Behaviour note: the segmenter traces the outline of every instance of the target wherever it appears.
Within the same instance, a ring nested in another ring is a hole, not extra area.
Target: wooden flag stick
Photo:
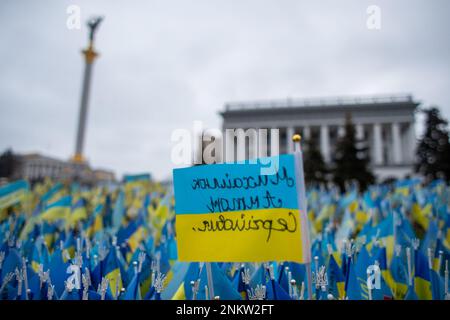
[[[315,288],[316,300],[319,300],[320,292],[320,285],[318,280],[319,270],[319,258],[318,256],[314,256],[314,264],[315,268],[314,272]]]
[[[368,299],[371,300],[372,300],[372,292],[371,283],[369,286],[369,279],[371,275],[371,270],[370,272],[368,268],[367,273],[367,279]]]
[[[299,298],[300,300],[304,300],[304,292],[305,288],[304,281],[302,281],[301,286],[300,296]]]
[[[3,262],[5,258],[5,251],[0,251],[0,272],[2,269]]]
[[[209,300],[209,292],[208,285],[206,285],[204,286],[205,294],[205,300]]]
[[[9,282],[13,279],[14,275],[13,271],[12,273],[11,271],[10,273],[6,274],[3,279],[2,282],[0,289],[0,293],[1,295],[3,291]]]
[[[288,271],[288,278],[289,290],[289,294],[292,298],[293,296],[293,292],[292,279],[293,281],[292,276],[292,272]],[[288,268],[287,266],[286,268]]]
[[[302,210],[304,215],[307,216],[307,208],[305,186],[303,167],[303,157],[301,147],[301,137],[299,134],[295,134],[292,138],[294,145],[294,152],[297,156],[296,163],[297,169],[297,182],[299,185],[299,209]],[[307,281],[308,299],[312,301],[312,282],[311,259],[311,251],[309,235],[309,223],[306,219],[305,223],[306,225],[305,231],[306,233],[303,238],[304,241],[303,248],[306,252],[302,253],[307,256],[307,262],[305,263],[305,267],[307,275]]]
[[[445,282],[444,287],[445,285],[445,299],[448,300],[449,294],[448,290],[449,274],[448,264],[448,260],[446,260],[445,265],[445,277],[444,275]]]
[[[443,251],[441,250],[440,249],[438,253],[439,255],[437,270],[439,275],[441,275],[441,269],[443,258]]]
[[[25,289],[25,297],[27,301],[29,297],[28,292],[28,281],[27,268],[27,264],[26,266],[27,261],[26,258],[22,258],[23,266],[23,273]]]
[[[289,282],[290,291],[292,291],[291,298],[294,300],[298,300],[297,288],[295,279],[291,279]]]
[[[427,254],[429,269],[432,270],[433,268],[433,264],[432,262],[433,258],[432,254],[432,250],[431,248],[427,248]]]
[[[82,242],[80,237],[77,237],[76,242],[76,248],[77,254],[78,252],[81,256],[82,252]]]
[[[406,249],[407,258],[408,276],[408,282],[409,286],[412,286],[412,269],[411,254],[411,250],[408,246]]]
[[[190,284],[192,292],[192,299],[190,300],[196,300],[196,292],[195,281],[190,281]]]
[[[209,295],[210,299],[214,299],[215,295],[214,296],[213,280],[211,267],[211,263],[210,262],[206,262],[205,265],[206,266],[207,278],[209,293]]]

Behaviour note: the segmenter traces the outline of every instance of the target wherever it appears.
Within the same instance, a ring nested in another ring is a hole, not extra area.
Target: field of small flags
[[[178,261],[173,192],[162,186],[144,179],[127,182],[120,185],[86,189],[78,186],[47,181],[30,187],[24,180],[0,187],[0,300],[150,300],[173,299],[203,300],[207,299],[290,300],[303,300],[309,297],[305,265],[290,262],[244,263],[211,263],[214,298],[209,296],[205,263],[187,263]],[[449,299],[448,261],[450,257],[450,187],[439,180],[424,186],[419,180],[403,180],[389,185],[375,185],[363,193],[351,187],[343,194],[332,188],[310,188],[307,192],[312,254],[312,298],[320,300],[389,300],[438,300]],[[369,289],[367,284],[368,270],[375,270],[380,276],[375,288]]]

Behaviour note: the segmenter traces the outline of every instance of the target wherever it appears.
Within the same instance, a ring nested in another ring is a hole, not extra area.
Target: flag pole
[[[213,300],[215,296],[214,294],[213,279],[212,275],[211,264],[210,262],[206,262],[205,264],[206,268],[207,278],[209,294],[209,299]]]
[[[446,260],[445,263],[445,277],[444,275],[445,282],[444,287],[445,295],[444,299],[446,300],[450,300],[448,284],[449,276],[448,260]]]
[[[303,212],[304,218],[307,217],[307,208],[305,186],[304,174],[303,169],[303,156],[301,146],[301,134],[295,134],[292,138],[294,145],[294,151],[297,174],[296,174],[298,186],[299,206],[301,213]],[[308,299],[312,301],[312,282],[311,259],[311,254],[309,228],[309,223],[307,219],[304,221],[303,236],[303,255],[306,259],[305,267],[307,275],[307,281]]]
[[[370,272],[368,268],[367,271],[367,276],[368,298],[370,300],[372,300],[372,290],[371,285],[369,285],[370,278],[371,274],[371,270]]]
[[[411,255],[411,251],[410,247],[407,247],[406,249],[407,259],[408,277],[408,285],[411,286],[412,286],[412,268]]]

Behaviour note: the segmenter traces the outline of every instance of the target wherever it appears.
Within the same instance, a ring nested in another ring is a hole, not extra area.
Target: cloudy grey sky
[[[1,0],[0,6],[0,152],[9,146],[19,153],[37,151],[67,160],[73,154],[79,105],[83,62],[80,51],[87,43],[87,32],[83,22],[95,13],[106,16],[97,35],[97,49],[102,56],[95,62],[85,152],[92,166],[114,169],[116,173],[151,171],[158,179],[171,176],[170,135],[175,128],[192,128],[193,120],[202,120],[208,127],[219,127],[221,123],[218,113],[226,101],[394,93],[411,93],[425,105],[438,104],[446,117],[450,117],[450,4],[448,0],[419,1],[343,0],[339,1],[263,0],[163,0],[131,1],[95,0],[49,1]],[[83,24],[81,30],[69,30],[66,26],[68,5],[79,5]],[[373,3],[381,8],[381,31],[368,30],[366,8]]]

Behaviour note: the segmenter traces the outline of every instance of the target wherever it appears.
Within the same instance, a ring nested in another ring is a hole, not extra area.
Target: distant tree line
[[[0,178],[9,178],[12,176],[17,165],[17,157],[13,152],[11,149],[7,149],[4,153],[0,155]]]
[[[357,182],[361,189],[366,189],[370,184],[374,183],[375,178],[370,168],[370,156],[368,147],[363,142],[356,139],[355,127],[352,123],[351,114],[346,114],[345,133],[342,137],[338,139],[330,166],[326,164],[318,147],[319,143],[314,136],[305,142],[304,163],[305,180],[307,184],[323,184],[328,182],[332,182],[344,190],[346,185],[351,181]]]
[[[450,150],[449,131],[447,127],[448,123],[441,115],[439,110],[436,106],[421,110],[425,115],[425,131],[423,136],[419,141],[417,148],[417,159],[415,167],[416,172],[425,177],[426,183],[435,179],[443,179],[449,182],[450,180]]]

